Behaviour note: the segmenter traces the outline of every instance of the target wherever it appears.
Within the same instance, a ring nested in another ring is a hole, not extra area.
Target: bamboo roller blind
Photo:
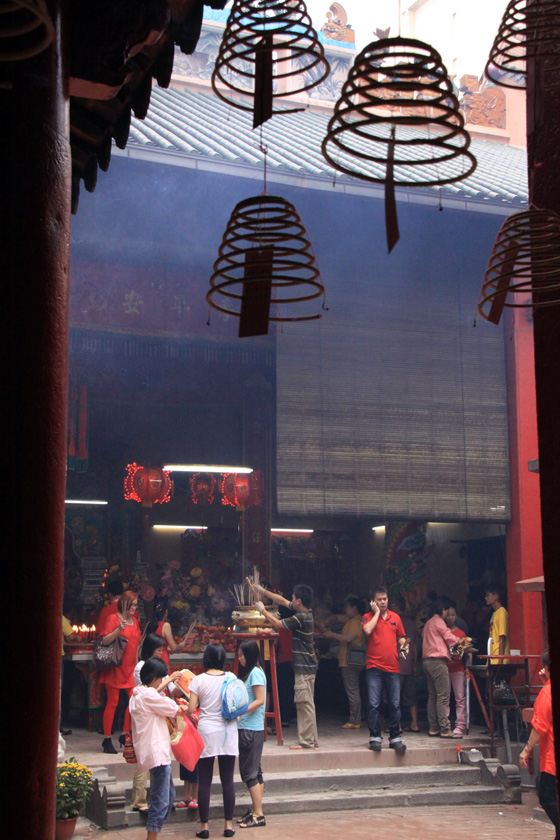
[[[380,516],[449,521],[507,521],[510,516],[510,498],[503,328],[479,323],[474,330],[472,324],[480,279],[475,273],[471,282],[459,282],[455,272],[439,271],[440,277],[426,277],[426,270],[413,273],[414,280],[388,276],[385,280],[352,272],[341,280],[329,301],[329,311],[320,322],[307,325],[288,325],[278,337],[277,372],[277,500],[279,514]]]

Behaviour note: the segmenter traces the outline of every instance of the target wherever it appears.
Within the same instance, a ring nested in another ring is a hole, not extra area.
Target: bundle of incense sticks
[[[183,638],[186,639],[190,636],[194,629],[196,622],[197,621],[193,621],[189,627]]]
[[[238,606],[253,606],[255,602],[255,597],[252,588],[248,586],[248,590],[247,601],[245,601],[245,581],[241,584],[234,584],[232,589],[229,590]],[[253,568],[253,575],[247,577],[246,581],[255,585],[256,586],[260,586],[260,574],[258,569],[255,565]]]

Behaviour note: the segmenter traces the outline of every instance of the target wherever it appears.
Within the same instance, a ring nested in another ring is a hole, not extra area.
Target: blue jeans
[[[159,832],[161,829],[165,820],[169,815],[172,809],[175,798],[175,790],[173,782],[172,769],[171,765],[161,765],[150,769],[150,806],[148,814],[146,827],[148,832]]]
[[[389,728],[390,732],[389,739],[390,743],[396,743],[401,741],[400,724],[401,717],[400,706],[400,673],[387,672],[377,668],[367,668],[366,673],[366,682],[368,694],[367,720],[370,732],[370,740],[382,741],[379,707],[381,702],[383,687],[385,688],[389,713]]]

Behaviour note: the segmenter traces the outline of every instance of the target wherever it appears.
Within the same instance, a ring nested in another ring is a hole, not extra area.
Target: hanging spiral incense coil
[[[525,308],[558,305],[560,301],[560,216],[552,211],[530,209],[508,217],[498,233],[484,278],[478,311],[485,319],[497,324],[500,319],[504,306]],[[514,299],[507,300],[508,294],[514,295]]]
[[[304,109],[300,105],[284,103],[281,110],[273,111],[273,101],[308,90],[320,84],[328,75],[330,70],[316,32],[312,25],[303,0],[234,0],[212,74],[212,84],[214,91],[221,99],[239,109],[254,112],[254,128],[276,113],[288,113]]]
[[[44,0],[4,0],[0,5],[0,61],[11,62],[23,60],[36,56],[48,47],[54,39],[55,30]]]
[[[206,297],[210,306],[226,314],[244,319],[243,307],[247,302],[260,308],[261,323],[316,320],[321,317],[321,313],[309,307],[308,303],[324,294],[324,289],[306,231],[293,205],[281,197],[261,195],[243,200],[237,204],[228,223],[210,281],[211,287]],[[265,334],[256,332],[245,332],[240,326],[240,335]],[[283,308],[297,305],[296,311],[285,312]],[[275,307],[273,315],[268,313],[271,306]]]
[[[357,57],[342,90],[322,144],[323,155],[336,170],[363,180],[385,184],[385,211],[388,249],[390,253],[399,238],[394,186],[420,187],[437,186],[455,182],[470,175],[476,167],[476,159],[468,149],[470,142],[453,88],[439,54],[429,45],[417,40],[398,37],[381,39],[367,46]]]
[[[389,146],[394,145],[393,177],[396,186],[425,187],[451,183],[469,176],[476,168],[476,159],[468,149],[470,142],[458,101],[440,56],[432,47],[418,40],[399,38],[382,39],[369,45],[358,55],[342,90],[322,144],[323,155],[332,166],[339,171],[364,180],[380,183],[387,182],[387,165]],[[391,131],[393,126],[395,130],[393,141]]]
[[[560,67],[560,11],[558,0],[540,0],[529,5],[525,0],[510,0],[502,19],[501,24],[491,49],[485,72],[488,79],[501,86],[525,89],[527,72],[526,62],[528,58],[552,59],[553,69],[557,71]]]

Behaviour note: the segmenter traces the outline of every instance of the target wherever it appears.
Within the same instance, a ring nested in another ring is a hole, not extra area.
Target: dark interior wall
[[[160,354],[149,360],[135,347],[123,350],[127,362],[113,383],[121,402],[129,384],[134,382],[131,408],[105,405],[106,437],[121,435],[123,455],[137,446],[152,454],[162,438],[166,448],[187,454],[235,451],[240,435],[237,404],[249,356],[269,350],[267,378],[278,365],[278,489],[281,512],[290,515],[381,516],[508,521],[509,487],[503,342],[502,330],[479,320],[476,330],[471,325],[484,267],[502,216],[398,201],[401,240],[390,256],[386,254],[382,200],[344,194],[340,185],[323,190],[271,186],[295,204],[309,234],[325,283],[328,309],[319,323],[289,326],[265,339],[236,339],[237,320],[212,314],[209,327],[205,295],[224,229],[236,202],[259,191],[260,181],[116,157],[94,196],[86,196],[73,225],[71,322],[83,329],[93,326],[129,335],[133,345],[159,339],[190,349],[176,363]],[[143,300],[137,311],[126,303],[133,292]],[[191,352],[192,342],[200,342],[200,355]]]

